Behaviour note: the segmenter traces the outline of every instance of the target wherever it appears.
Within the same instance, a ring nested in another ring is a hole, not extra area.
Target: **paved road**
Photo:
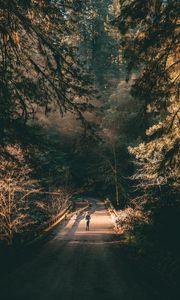
[[[74,216],[66,223],[65,227],[59,226],[44,243],[40,250],[27,261],[12,272],[8,276],[4,281],[4,285],[1,289],[0,296],[0,300],[91,300],[152,300],[161,300],[161,298],[154,289],[137,275],[137,271],[126,261],[121,257],[121,239],[119,235],[113,231],[113,225],[111,219],[106,210],[103,203],[92,199],[93,205],[91,211],[91,223],[89,232],[85,231],[85,221],[83,215],[78,216]]]

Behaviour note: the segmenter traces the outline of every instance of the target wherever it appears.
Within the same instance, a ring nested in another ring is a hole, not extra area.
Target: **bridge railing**
[[[61,222],[70,218],[74,215],[78,215],[89,209],[90,206],[89,203],[84,207],[79,209],[79,210],[72,212],[73,207],[73,203],[71,203],[68,207],[63,210],[58,214],[50,220],[44,223],[40,226],[39,226],[37,231],[35,233],[35,237],[29,243],[29,244],[33,243],[38,240],[50,231],[57,225],[61,223]]]

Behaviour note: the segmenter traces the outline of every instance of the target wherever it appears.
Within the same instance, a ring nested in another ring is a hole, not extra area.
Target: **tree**
[[[129,84],[124,80],[119,80],[116,88],[103,106],[102,120],[101,125],[102,135],[106,143],[105,149],[107,148],[103,153],[105,158],[104,165],[104,169],[107,175],[107,179],[112,187],[112,181],[116,191],[115,193],[116,203],[119,203],[121,208],[129,202],[130,188],[130,183],[129,178],[132,174],[133,168],[127,149],[128,145],[133,142],[137,140],[142,134],[142,129],[140,123],[140,118],[142,106],[137,100],[134,100],[130,94],[130,87],[133,80]],[[135,127],[134,124],[138,124]]]
[[[110,29],[110,24],[108,19],[110,15],[110,5],[112,2],[112,0],[105,0],[99,1],[89,0],[84,3],[82,3],[80,12],[77,18],[79,25],[80,40],[78,46],[77,52],[80,60],[83,67],[87,72],[93,76],[94,80],[94,85],[99,89],[101,94],[102,94],[107,87],[108,82],[110,77],[119,75],[119,71],[118,54],[119,48],[118,44],[117,37],[112,34],[113,31],[112,26]]]
[[[34,181],[30,180],[29,174],[31,170],[24,160],[23,152],[18,145],[13,146],[9,145],[3,150],[6,150],[6,156],[0,155],[1,162],[0,171],[0,240],[5,240],[9,245],[12,244],[12,241],[15,234],[22,232],[25,228],[34,223],[33,219],[30,212],[28,199],[29,195],[38,191]]]
[[[28,150],[26,155],[29,162],[32,167],[33,171],[33,176],[42,183],[41,185],[46,191],[56,189],[61,186],[68,189],[68,187],[71,188],[72,182],[71,170],[70,166],[71,152],[71,146],[72,144],[71,139],[59,132],[57,128],[47,127],[40,126],[37,122],[36,126],[34,123],[30,128],[25,129],[28,130],[28,136],[25,142],[24,147]]]
[[[41,211],[44,213],[42,214],[46,213],[48,218],[52,219],[65,209],[67,209],[71,202],[70,203],[70,199],[72,195],[70,192],[71,191],[67,191],[63,188],[54,190],[52,192],[44,193],[42,191],[43,199],[36,202],[36,206],[38,209],[38,214],[40,210]],[[46,196],[47,194],[47,198],[46,200]]]
[[[133,178],[137,180],[140,194],[140,199],[141,203],[154,203],[155,199],[162,199],[161,206],[168,202],[175,205],[179,188],[178,178],[179,170],[179,116],[180,112],[178,103],[179,93],[178,83],[179,75],[178,71],[179,65],[178,43],[179,39],[178,20],[178,1],[147,1],[131,0],[129,1],[120,1],[121,7],[120,15],[114,22],[118,27],[122,35],[122,40],[121,42],[125,59],[127,63],[127,67],[129,72],[135,69],[141,70],[132,88],[131,94],[140,101],[144,101],[144,107],[143,120],[149,120],[149,128],[147,127],[145,140],[135,147],[129,147],[130,153],[135,155],[138,168],[137,172]],[[145,199],[149,199],[149,202],[144,202]]]
[[[66,5],[58,1],[48,1],[44,0],[40,1],[27,1],[11,0],[5,1],[1,0],[0,3],[1,24],[0,29],[0,45],[1,51],[0,58],[1,62],[0,71],[0,92],[1,102],[0,111],[1,133],[2,137],[7,134],[3,129],[13,127],[14,123],[21,121],[25,122],[35,114],[38,105],[45,109],[45,113],[52,109],[52,106],[56,103],[62,115],[67,111],[71,111],[85,124],[82,112],[88,108],[87,102],[89,98],[87,94],[86,82],[83,79],[82,73],[74,55],[74,48],[76,48],[79,37],[75,30],[76,24],[74,17],[73,0],[66,1]]]

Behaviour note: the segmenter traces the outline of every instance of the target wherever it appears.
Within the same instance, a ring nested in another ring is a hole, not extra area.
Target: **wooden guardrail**
[[[35,242],[40,239],[43,235],[48,233],[51,230],[58,224],[67,218],[71,218],[74,215],[78,215],[85,211],[89,208],[89,204],[82,208],[74,212],[70,212],[72,208],[72,204],[69,205],[69,206],[62,211],[56,216],[51,220],[41,225],[36,232],[36,237],[27,244],[31,244]]]
[[[69,213],[72,207],[72,205],[71,205],[58,214],[57,216],[50,221],[44,224],[44,229],[41,229],[46,232],[47,232],[53,228],[55,226],[60,223],[60,222],[68,217],[69,218],[73,216],[74,214],[78,215],[82,213],[82,212],[87,210],[89,208],[89,204],[85,206],[85,207],[78,210],[74,212],[70,213]]]
[[[74,212],[67,216],[72,217],[74,215],[78,215],[85,211],[89,209],[90,205],[89,207],[89,204],[84,207]]]
[[[111,217],[112,221],[114,225],[114,229],[118,232],[120,232],[120,228],[119,228],[118,224],[117,220],[118,222],[119,215],[117,211],[114,207],[110,200],[107,198],[105,198],[104,201],[106,207]]]
[[[57,215],[49,221],[48,221],[44,223],[40,226],[38,228],[35,233],[35,237],[29,242],[26,244],[31,244],[35,242],[41,238],[45,234],[46,234],[54,227],[66,218],[67,215],[70,211],[72,207],[72,205],[71,203],[68,207],[63,210]]]
[[[72,206],[73,205],[69,205],[69,206],[60,212],[59,214],[49,221],[43,224],[42,228],[39,229],[46,232],[48,232],[50,230],[64,219],[65,219]]]
[[[104,201],[106,207],[110,213],[113,213],[117,218],[119,216],[118,213],[111,202],[108,198],[105,198]]]

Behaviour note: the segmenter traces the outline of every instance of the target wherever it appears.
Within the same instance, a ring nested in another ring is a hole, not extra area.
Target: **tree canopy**
[[[127,63],[128,72],[134,70],[138,70],[138,76],[132,88],[131,92],[132,96],[144,102],[144,108],[143,119],[146,126],[146,136],[145,140],[135,147],[129,147],[130,152],[135,155],[139,171],[132,177],[138,181],[138,185],[142,193],[142,197],[146,196],[155,197],[161,195],[162,198],[174,198],[179,189],[179,185],[178,181],[179,175],[179,117],[180,113],[179,106],[179,88],[178,84],[179,80],[179,34],[178,7],[178,1],[161,1],[156,1],[120,1],[121,5],[120,14],[114,22],[118,27],[122,35],[121,45],[122,45],[124,58]],[[147,123],[144,119],[149,120]]]
[[[1,27],[0,25],[1,45],[0,89],[1,101],[1,130],[14,120],[22,120],[25,122],[34,116],[38,106],[44,107],[46,113],[52,109],[52,105],[57,105],[62,115],[67,111],[71,111],[83,120],[82,111],[88,108],[88,104],[87,83],[84,79],[76,56],[75,51],[79,37],[76,19],[76,13],[77,9],[74,1],[66,1],[66,5],[63,1],[14,1],[0,1]]]

